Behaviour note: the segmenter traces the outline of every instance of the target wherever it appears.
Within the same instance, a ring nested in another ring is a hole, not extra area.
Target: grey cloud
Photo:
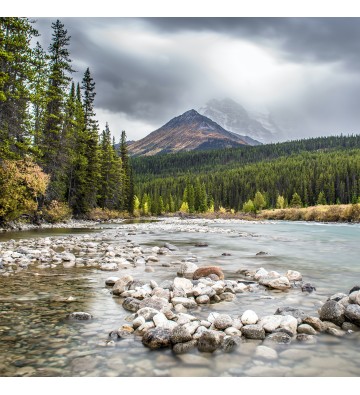
[[[106,45],[99,44],[90,34],[93,29],[108,26],[129,25],[173,40],[176,47],[176,38],[179,33],[186,33],[210,32],[251,42],[270,50],[279,61],[288,60],[298,64],[307,63],[320,64],[337,63],[337,68],[331,85],[324,81],[322,88],[317,85],[315,91],[309,82],[302,99],[286,98],[285,103],[279,103],[273,111],[281,116],[293,113],[300,125],[292,134],[296,137],[318,133],[322,134],[359,130],[360,120],[356,106],[360,99],[360,18],[59,18],[64,24],[72,38],[70,48],[76,74],[75,79],[81,80],[85,68],[89,66],[96,83],[96,107],[115,113],[125,113],[128,118],[159,126],[180,113],[203,103],[197,103],[198,96],[210,94],[205,100],[215,97],[211,89],[218,83],[217,87],[221,86],[221,81],[212,81],[200,54],[196,57],[184,59],[175,51],[160,54],[168,58],[168,62],[161,63],[154,57],[142,56],[140,51],[136,55],[120,47],[110,51]],[[51,23],[58,18],[38,18],[36,25],[42,35],[40,40],[46,49],[51,39]],[[226,91],[226,85],[221,93],[219,99]],[[187,45],[192,46],[191,38]]]
[[[257,42],[277,48],[283,51],[282,55],[286,58],[298,61],[342,62],[351,69],[360,67],[360,18],[143,18],[149,25],[164,32],[175,33],[183,31],[214,31]]]

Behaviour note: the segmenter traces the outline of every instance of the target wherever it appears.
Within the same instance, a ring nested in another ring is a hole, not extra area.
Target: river
[[[123,223],[99,226],[99,229],[68,229],[5,233],[0,236],[0,242],[49,237],[58,238],[88,234],[88,242],[99,236],[109,244],[115,245],[128,240],[143,247],[162,246],[166,241],[176,245],[179,250],[161,258],[161,263],[170,263],[168,267],[154,263],[154,272],[145,272],[142,266],[117,272],[106,272],[93,267],[77,267],[65,269],[61,266],[41,270],[33,266],[8,277],[0,276],[0,376],[173,376],[336,376],[360,376],[360,339],[359,335],[339,337],[319,333],[316,344],[308,344],[295,341],[288,345],[273,344],[277,357],[268,360],[254,356],[260,341],[246,341],[229,354],[219,350],[212,354],[198,352],[176,355],[169,349],[151,351],[133,337],[120,340],[113,347],[105,346],[108,333],[124,324],[130,313],[122,309],[122,299],[111,296],[111,288],[105,286],[106,278],[131,273],[134,278],[146,281],[154,280],[159,283],[165,280],[173,280],[176,275],[176,267],[171,263],[192,255],[198,257],[198,265],[221,265],[227,279],[238,279],[236,271],[242,268],[265,268],[283,273],[290,269],[301,272],[305,281],[316,285],[316,291],[309,294],[295,288],[285,292],[265,290],[259,293],[240,293],[232,302],[223,302],[199,308],[196,314],[205,319],[212,310],[237,316],[250,308],[260,316],[273,314],[278,307],[287,306],[297,307],[314,316],[321,305],[330,296],[338,292],[348,293],[354,285],[360,285],[360,225],[289,222],[267,222],[257,223],[232,220],[181,220],[177,219],[154,222]],[[69,321],[65,316],[74,311],[85,311],[93,315],[94,319],[84,322]],[[201,248],[195,247],[196,242],[207,242],[209,247]],[[76,299],[71,304],[63,301],[70,296]],[[123,232],[121,242],[116,232]],[[262,250],[268,255],[255,255]],[[222,253],[232,254],[225,257]]]

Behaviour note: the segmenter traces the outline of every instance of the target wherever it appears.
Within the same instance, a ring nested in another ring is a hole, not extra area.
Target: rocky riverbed
[[[356,362],[358,358],[360,293],[353,281],[346,289],[338,287],[332,294],[317,275],[313,276],[311,270],[297,270],[300,266],[285,262],[267,246],[268,237],[261,226],[269,227],[273,224],[255,224],[248,229],[239,221],[217,221],[169,219],[158,223],[115,224],[91,233],[9,240],[0,244],[0,307],[0,374],[6,376],[78,375],[107,376],[281,376],[322,375],[325,371],[331,375],[359,375],[357,365],[341,364],[349,358]],[[292,243],[284,235],[275,233],[271,237],[272,243]],[[253,247],[245,253],[242,249],[249,245]]]

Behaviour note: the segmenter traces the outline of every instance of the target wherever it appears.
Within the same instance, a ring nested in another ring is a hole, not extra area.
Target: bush
[[[62,222],[71,219],[72,213],[71,209],[70,209],[66,203],[60,202],[53,200],[47,207],[42,210],[42,215],[45,221],[52,223]]]
[[[97,208],[93,208],[87,215],[87,219],[97,221],[105,221],[113,219],[124,218],[126,215],[124,213],[114,210],[105,209]]]
[[[38,199],[45,194],[49,181],[49,176],[42,171],[41,167],[37,165],[28,158],[23,160],[4,160],[0,162],[0,222],[7,222],[18,218],[23,215],[32,216],[36,211],[38,207]]]

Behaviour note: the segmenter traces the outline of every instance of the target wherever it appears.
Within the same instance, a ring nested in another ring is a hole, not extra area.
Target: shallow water
[[[0,376],[360,376],[360,337],[358,333],[341,338],[323,334],[317,335],[317,344],[302,344],[294,341],[289,345],[268,345],[277,351],[277,358],[270,361],[254,357],[258,341],[248,341],[229,354],[218,351],[212,354],[195,352],[176,356],[169,350],[150,351],[134,338],[119,340],[112,348],[104,345],[109,332],[121,326],[129,314],[121,306],[122,299],[113,297],[104,283],[107,277],[131,274],[135,279],[160,281],[176,277],[176,266],[162,267],[160,263],[183,259],[191,254],[199,258],[198,265],[214,264],[222,266],[226,279],[240,278],[234,273],[241,268],[263,268],[284,272],[290,269],[301,271],[305,281],[316,285],[316,292],[309,294],[293,289],[287,292],[269,291],[239,294],[234,301],[199,308],[193,314],[206,318],[210,311],[225,312],[238,316],[248,309],[253,309],[260,316],[274,313],[277,308],[283,306],[297,307],[316,316],[318,307],[331,295],[338,292],[346,293],[355,285],[360,283],[360,266],[359,257],[360,225],[328,225],[290,222],[244,223],[237,221],[180,221],[175,225],[158,223],[123,223],[98,231],[80,230],[91,235],[107,231],[109,240],[115,244],[120,242],[113,236],[112,229],[119,228],[132,234],[123,237],[143,246],[162,246],[165,241],[174,244],[180,249],[170,256],[160,256],[159,264],[153,266],[156,272],[146,273],[142,267],[114,272],[103,272],[94,268],[48,269],[39,272],[32,268],[10,277],[0,277]],[[93,320],[85,322],[73,322],[66,319],[66,315],[74,311],[86,311],[95,316]],[[195,248],[195,242],[204,241],[210,245],[205,248]],[[69,303],[58,301],[69,296],[75,297],[76,301]],[[38,232],[22,233],[22,237],[38,237]],[[52,229],[40,237],[57,235]],[[255,256],[258,251],[269,252],[268,256]],[[72,230],[66,229],[64,235],[72,234]],[[232,256],[221,256],[224,251]]]

